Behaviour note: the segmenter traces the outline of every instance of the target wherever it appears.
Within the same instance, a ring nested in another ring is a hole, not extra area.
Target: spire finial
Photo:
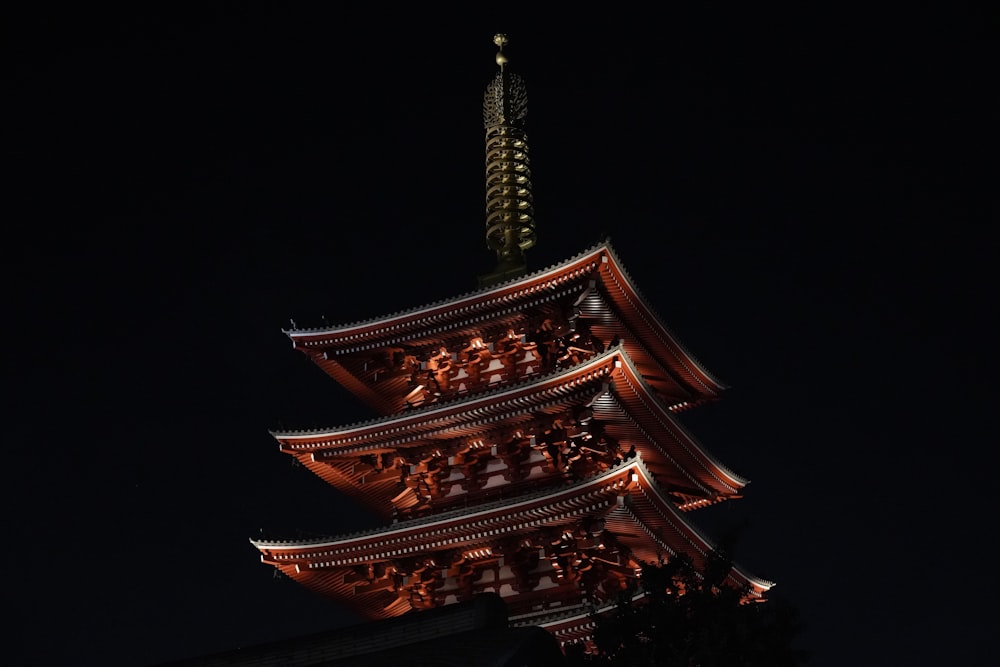
[[[487,285],[523,275],[527,269],[525,251],[534,246],[536,240],[525,120],[527,113],[527,95],[523,80],[516,74],[506,69],[508,60],[502,49],[509,42],[506,34],[496,32],[492,40],[499,49],[495,58],[500,70],[487,87],[484,97],[484,126],[486,130],[486,171],[487,209],[486,234],[487,246],[496,252],[497,264],[492,273],[479,277],[480,285]]]

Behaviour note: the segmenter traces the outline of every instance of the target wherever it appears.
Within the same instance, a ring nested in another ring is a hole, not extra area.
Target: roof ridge
[[[397,310],[390,313],[333,325],[300,328],[296,326],[280,330],[287,336],[294,334],[315,334],[360,326],[367,324],[372,324],[440,306],[477,295],[499,290],[518,282],[527,281],[538,277],[579,260],[583,257],[604,247],[610,250],[610,239],[608,238],[589,247],[564,260],[549,265],[518,277],[495,283],[422,305]]]
[[[638,283],[627,269],[622,259],[611,245],[608,238],[606,245],[608,253],[612,258],[623,276],[627,279],[638,297],[653,316],[656,321],[684,354],[708,377],[723,390],[728,389],[728,385],[709,371],[706,365],[699,360],[677,334],[671,328],[666,321],[642,291]]]
[[[628,354],[626,350],[622,349],[622,355],[638,381],[643,385],[648,395],[663,408],[672,422],[697,449],[700,454],[730,477],[745,486],[749,485],[750,480],[740,475],[724,464],[709,450],[681,420],[675,417],[673,412],[641,374],[636,366],[634,361]],[[731,486],[716,475],[711,469],[706,466],[706,471],[710,474],[720,483],[728,487]],[[698,456],[691,452],[686,443],[681,440],[677,440],[679,445],[697,460]],[[683,470],[683,466],[678,466]]]
[[[572,372],[582,366],[595,363],[618,352],[628,355],[623,346],[619,345],[608,349],[574,365],[538,373],[507,383],[473,393],[459,394],[453,398],[449,398],[403,411],[333,427],[279,431],[268,431],[273,438],[329,434],[361,427],[375,425],[381,422],[388,423],[401,418],[423,413],[446,406],[459,404],[464,401],[471,401],[508,391],[514,388],[525,386]]]
[[[256,546],[284,546],[295,545],[305,547],[320,545],[332,541],[342,541],[363,536],[408,529],[449,519],[483,512],[505,506],[551,495],[554,488],[561,492],[590,484],[605,476],[612,476],[628,468],[636,465],[636,459],[626,459],[607,469],[573,481],[567,484],[563,478],[554,478],[551,484],[547,484],[540,488],[513,496],[483,503],[470,507],[462,507],[416,518],[403,520],[390,524],[322,537],[299,539],[273,540],[249,540]]]

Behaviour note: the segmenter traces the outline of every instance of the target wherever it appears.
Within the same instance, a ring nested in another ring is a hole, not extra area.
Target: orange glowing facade
[[[725,387],[697,361],[668,329],[634,283],[608,240],[546,269],[528,273],[522,252],[534,244],[526,137],[518,122],[523,118],[521,83],[506,70],[499,37],[501,73],[487,91],[487,242],[497,252],[498,266],[473,292],[401,312],[356,323],[286,331],[294,346],[378,415],[365,422],[323,429],[273,432],[283,452],[384,519],[370,530],[318,539],[252,540],[263,561],[302,585],[374,620],[469,600],[479,592],[496,592],[507,602],[511,625],[543,626],[564,642],[588,637],[594,613],[610,606],[639,574],[640,564],[684,553],[700,565],[714,546],[688,519],[693,510],[739,497],[747,481],[716,460],[677,419],[676,413],[719,398]],[[753,596],[762,596],[771,584],[735,567],[730,579]]]

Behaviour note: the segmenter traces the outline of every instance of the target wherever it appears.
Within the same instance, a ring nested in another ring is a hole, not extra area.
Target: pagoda
[[[368,619],[383,619],[469,600],[481,592],[495,592],[507,603],[511,625],[543,626],[564,643],[589,638],[595,613],[613,607],[624,591],[633,590],[643,564],[684,554],[700,567],[715,546],[688,518],[697,509],[740,497],[748,481],[721,464],[678,420],[677,413],[718,399],[725,388],[668,329],[635,284],[609,240],[602,241],[557,264],[531,273],[524,255],[536,242],[526,122],[527,99],[523,80],[508,67],[504,35],[496,35],[498,72],[485,91],[484,110],[486,137],[486,242],[496,255],[495,268],[478,277],[477,288],[455,297],[356,323],[284,331],[295,347],[378,415],[368,421],[330,428],[271,432],[281,451],[382,518],[382,525],[359,532],[306,540],[251,539],[264,562],[314,592],[333,598]],[[763,596],[772,584],[734,566],[729,579],[751,598]]]

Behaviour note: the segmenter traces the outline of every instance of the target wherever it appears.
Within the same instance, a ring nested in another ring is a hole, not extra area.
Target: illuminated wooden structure
[[[338,600],[372,620],[468,600],[481,591],[497,592],[507,603],[512,624],[544,626],[565,642],[588,636],[594,611],[611,605],[638,573],[640,563],[684,553],[700,564],[713,546],[687,519],[692,510],[739,497],[747,481],[721,464],[681,424],[674,414],[717,399],[725,389],[671,333],[635,285],[608,240],[556,265],[529,274],[522,253],[534,242],[528,186],[499,202],[493,200],[507,167],[527,186],[527,143],[523,133],[492,127],[487,113],[488,240],[498,257],[498,267],[473,291],[450,299],[354,324],[285,331],[296,348],[380,415],[370,421],[326,429],[273,432],[280,448],[318,476],[383,517],[385,524],[366,531],[320,539],[252,540],[265,562],[310,589]],[[731,581],[760,597],[772,585],[736,568]],[[517,142],[493,155],[497,136]],[[517,152],[517,160],[505,165],[504,151]]]

